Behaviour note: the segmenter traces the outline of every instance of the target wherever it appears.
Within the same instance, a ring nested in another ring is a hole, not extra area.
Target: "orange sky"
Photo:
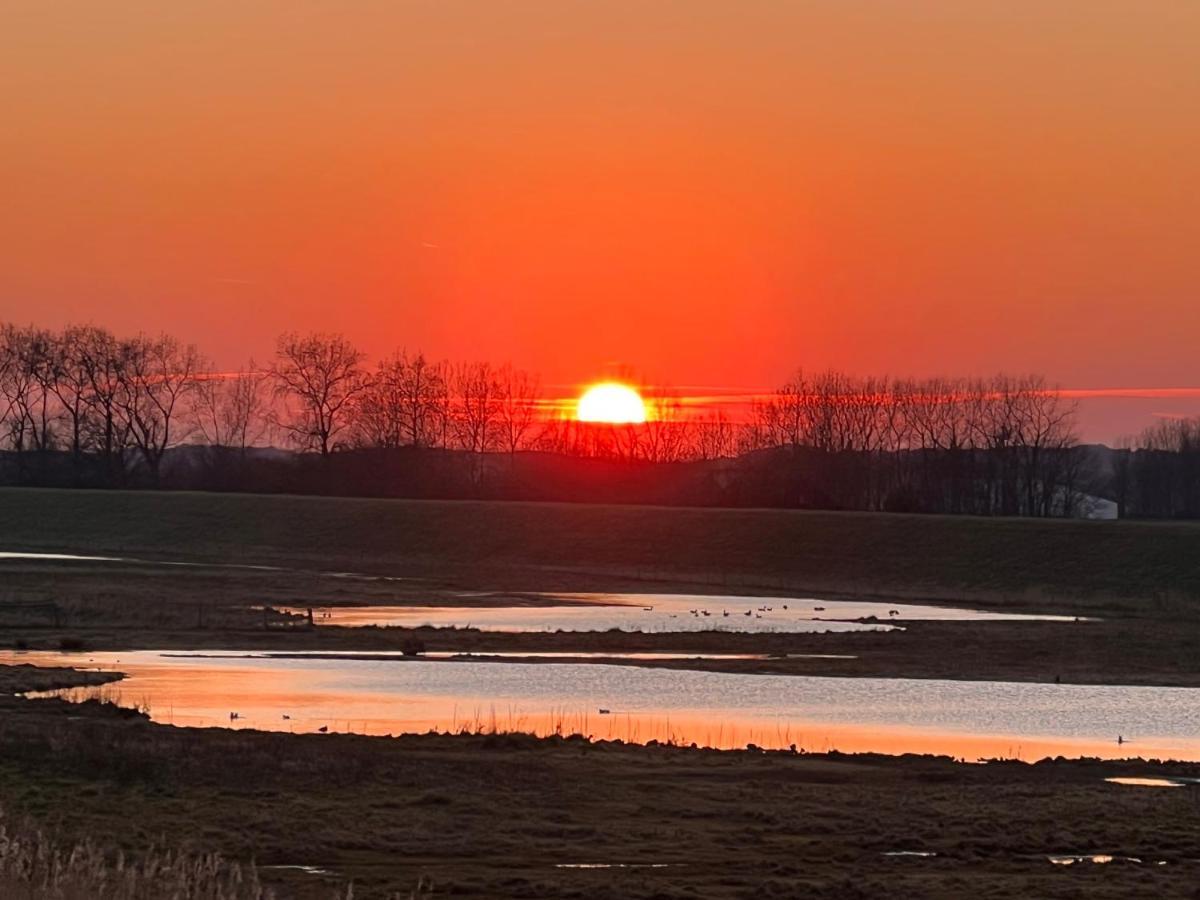
[[[1074,388],[1197,386],[1200,159],[1200,3],[1089,0],[933,2],[430,0],[130,2],[11,0],[0,11],[0,209],[0,318],[51,325],[88,319],[120,331],[168,329],[195,340],[224,367],[267,354],[281,329],[340,329],[374,355],[403,344],[443,357],[510,360],[554,383],[581,383],[621,365],[653,381],[752,390],[780,383],[796,365],[910,375],[1035,370]]]

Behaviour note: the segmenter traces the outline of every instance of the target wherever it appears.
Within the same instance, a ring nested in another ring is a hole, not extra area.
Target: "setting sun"
[[[610,382],[593,386],[586,390],[578,401],[576,416],[578,421],[618,424],[642,423],[646,421],[646,409],[642,398],[635,389],[622,384]]]

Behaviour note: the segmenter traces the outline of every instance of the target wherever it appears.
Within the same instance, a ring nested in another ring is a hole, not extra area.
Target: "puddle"
[[[900,622],[921,620],[1000,621],[1034,620],[1069,621],[1072,617],[1009,614],[939,606],[734,595],[694,595],[622,593],[536,594],[548,604],[535,606],[356,606],[312,607],[316,624],[346,627],[418,627],[469,628],[496,632],[623,631],[646,633],[713,631],[768,633],[814,633],[895,629]],[[302,616],[308,615],[308,607],[277,607],[280,611]]]
[[[1111,777],[1105,778],[1106,782],[1119,785],[1160,788],[1177,788],[1200,784],[1200,778],[1193,778],[1170,776],[1162,777]]]
[[[276,865],[262,865],[257,867],[261,870],[286,871],[297,871],[316,876],[334,876],[336,873],[331,870],[312,865],[286,864],[280,864]]]
[[[132,561],[117,557],[80,555],[57,553],[42,553],[6,552],[0,551],[0,560],[10,559],[23,560],[68,561],[105,562],[125,562]]]
[[[548,660],[532,663],[497,660],[475,665],[389,656],[285,655],[223,651],[195,653],[140,651],[86,654],[0,651],[0,663],[29,663],[126,672],[128,678],[110,685],[34,696],[61,696],[74,700],[106,696],[148,708],[154,721],[183,726],[247,728],[291,732],[350,732],[381,735],[435,731],[589,736],[594,739],[668,743],[728,749],[753,745],[774,750],[942,754],[970,760],[1002,758],[1034,761],[1047,757],[1151,758],[1200,761],[1200,689],[962,681],[762,675]],[[1112,732],[1118,728],[1137,740],[1118,745]]]
[[[658,869],[674,867],[679,867],[679,864],[656,863],[562,863],[554,865],[554,868],[563,869]]]
[[[1048,861],[1054,865],[1067,866],[1083,863],[1102,864],[1118,863],[1137,864],[1142,864],[1142,860],[1134,857],[1109,855],[1105,854],[1095,854],[1093,855],[1052,855],[1047,857]]]
[[[152,560],[141,558],[53,553],[0,551],[0,561],[9,560],[112,563],[153,567],[178,567],[284,573],[286,572],[315,575],[323,577],[372,581],[401,581],[410,580],[402,577],[373,575],[349,572],[314,572],[269,565]]]
[[[930,858],[938,856],[936,852],[928,851],[885,851],[880,854],[885,857],[902,858]]]

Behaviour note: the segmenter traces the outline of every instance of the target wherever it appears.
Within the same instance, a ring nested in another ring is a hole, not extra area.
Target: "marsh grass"
[[[106,852],[90,840],[63,845],[29,823],[11,820],[0,808],[0,895],[9,900],[146,900],[150,898],[171,898],[175,900],[271,900],[276,895],[261,884],[254,864],[244,866],[213,854],[192,855],[164,848],[152,848],[137,861],[126,857],[122,851]]]
[[[119,850],[107,852],[91,840],[61,844],[30,822],[13,820],[0,806],[0,896],[7,900],[275,900],[277,893],[262,883],[257,866],[228,860],[215,853],[190,854],[167,848],[153,847],[136,861]],[[389,900],[425,900],[434,894],[433,880],[422,875],[410,892],[392,894]],[[353,900],[355,893],[353,883],[330,890],[329,900]]]

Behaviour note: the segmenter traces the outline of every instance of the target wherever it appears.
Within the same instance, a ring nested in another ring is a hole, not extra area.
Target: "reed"
[[[175,898],[179,900],[271,900],[275,894],[261,884],[255,866],[228,861],[216,854],[192,855],[164,848],[152,848],[139,859],[129,859],[121,851],[107,852],[90,840],[64,845],[27,822],[13,821],[0,808],[0,895],[10,900],[142,900],[149,897]]]
[[[107,852],[90,840],[63,845],[29,822],[12,820],[0,806],[0,896],[7,900],[142,900],[166,898],[173,900],[275,900],[276,892],[263,884],[255,864],[243,865],[214,853],[190,854],[156,846],[135,861],[120,851]],[[410,891],[390,894],[389,900],[424,900],[434,895],[434,882],[422,875]],[[355,893],[353,883],[331,889],[330,900],[353,900]]]

